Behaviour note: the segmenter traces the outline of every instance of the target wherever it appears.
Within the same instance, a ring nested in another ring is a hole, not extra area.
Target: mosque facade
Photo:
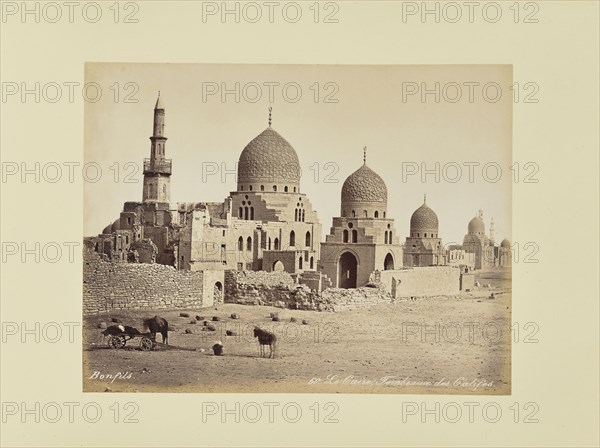
[[[402,247],[399,242],[393,219],[387,216],[387,188],[383,179],[366,164],[366,147],[364,150],[363,165],[346,179],[342,187],[340,216],[333,218],[332,226],[325,242],[321,244],[321,257],[319,268],[329,279],[333,287],[354,288],[366,285],[372,272],[376,270],[391,270],[402,267]]]
[[[349,176],[342,185],[340,215],[334,218],[325,242],[321,242],[321,225],[308,197],[301,190],[299,158],[292,145],[273,128],[270,110],[268,126],[245,146],[239,157],[236,188],[221,202],[170,203],[170,182],[173,168],[171,159],[167,158],[167,139],[165,131],[165,109],[160,93],[155,105],[149,158],[144,160],[142,201],[126,202],[118,219],[104,229],[100,235],[83,239],[85,245],[110,261],[121,262],[158,263],[189,271],[223,271],[228,270],[285,271],[300,279],[306,273],[322,276],[331,287],[352,288],[365,286],[373,272],[418,267],[470,264],[464,258],[473,258],[473,269],[510,265],[510,243],[505,239],[499,247],[485,235],[482,212],[471,220],[462,245],[446,250],[438,234],[438,217],[425,201],[413,214],[410,221],[410,233],[402,245],[393,220],[387,213],[388,193],[384,180],[366,164],[366,147],[362,166]]]
[[[144,160],[144,177],[142,202],[126,202],[119,219],[105,228],[98,237],[88,238],[88,244],[114,261],[158,262],[184,270],[284,270],[292,274],[301,274],[306,271],[316,271],[319,257],[321,226],[308,198],[300,189],[300,164],[295,150],[271,125],[270,116],[268,127],[246,145],[239,158],[236,189],[222,202],[170,203],[170,179],[172,172],[172,161],[166,158],[165,111],[160,95],[154,108],[154,123],[151,141],[150,158]]]

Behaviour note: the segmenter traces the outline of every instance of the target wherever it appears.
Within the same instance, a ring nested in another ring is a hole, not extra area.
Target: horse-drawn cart
[[[156,333],[160,332],[163,338],[163,344],[168,344],[168,322],[162,318],[156,317],[143,320],[144,330],[150,330],[149,332],[143,333],[138,330],[134,327],[120,324],[116,325],[112,325],[107,328],[101,333],[104,337],[108,337],[107,343],[110,348],[117,349],[124,348],[127,342],[135,338],[140,338],[140,343],[139,345],[142,350],[147,351],[151,350],[157,346]]]
[[[119,332],[114,334],[110,334],[107,341],[108,346],[113,349],[119,349],[124,348],[128,341],[136,338],[140,338],[139,346],[142,350],[147,351],[152,350],[156,345],[152,338],[150,333],[141,333],[137,334],[129,332]]]
[[[140,342],[139,345],[141,349],[145,351],[152,350],[156,345],[154,341],[150,338],[150,334],[145,335],[143,334],[139,335],[135,335],[124,333],[120,333],[122,334],[111,335],[108,339],[107,343],[110,348],[116,349],[120,349],[124,347],[128,343],[126,342],[136,338],[140,338]]]

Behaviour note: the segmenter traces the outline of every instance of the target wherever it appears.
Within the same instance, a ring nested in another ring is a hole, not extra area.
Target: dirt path
[[[153,312],[127,311],[86,318],[84,325],[85,340],[83,377],[85,391],[230,392],[288,392],[403,393],[510,394],[510,292],[494,288],[465,294],[458,298],[440,298],[399,301],[393,304],[380,305],[369,310],[324,313],[228,304],[213,308],[188,311],[190,318],[179,317],[180,311],[157,312],[177,328],[169,334],[169,344],[186,350],[158,348],[150,352],[140,351],[136,338],[123,349],[113,350],[106,348],[96,324],[114,317],[140,329],[142,317],[153,316]],[[251,335],[254,324],[273,331],[278,335],[278,356],[274,359],[258,358],[258,343]],[[215,332],[202,331],[203,323],[189,324],[197,314],[207,319],[219,316]],[[224,356],[213,356],[211,348],[216,340],[224,342]],[[279,312],[280,322],[271,322],[270,312]],[[235,331],[236,336],[225,336],[225,330]],[[239,314],[240,320],[230,319],[232,313]],[[487,298],[493,290],[497,296],[494,300]],[[99,376],[121,374],[121,378]],[[302,325],[302,319],[308,319],[308,325]],[[194,333],[186,334],[188,328]]]

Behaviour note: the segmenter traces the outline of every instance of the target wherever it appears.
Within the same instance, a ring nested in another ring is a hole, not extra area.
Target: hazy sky
[[[104,173],[98,183],[84,183],[84,235],[95,235],[118,217],[124,202],[142,200],[142,160],[149,156],[154,104],[159,89],[166,109],[166,156],[172,159],[171,202],[222,201],[236,186],[235,174],[203,176],[203,169],[225,168],[232,171],[244,146],[267,127],[268,107],[273,106],[273,127],[293,145],[300,160],[302,171],[301,189],[308,197],[317,211],[324,233],[328,233],[332,217],[340,215],[340,190],[345,178],[362,165],[363,146],[367,146],[367,164],[386,181],[388,189],[388,217],[394,218],[396,227],[402,239],[408,235],[410,216],[423,202],[423,195],[427,192],[427,203],[437,213],[440,224],[439,233],[445,244],[462,241],[469,221],[482,207],[487,231],[492,215],[495,222],[496,240],[511,239],[512,125],[512,67],[507,65],[363,66],[299,65],[138,64],[87,63],[86,83],[95,82],[102,88],[102,99],[85,104],[85,162],[99,164]],[[521,165],[518,170],[521,177],[532,172]],[[421,168],[431,170],[422,180]],[[434,178],[438,162],[439,183]],[[422,88],[432,91],[423,98]],[[223,87],[231,92],[222,98]],[[418,173],[409,175],[416,168]]]

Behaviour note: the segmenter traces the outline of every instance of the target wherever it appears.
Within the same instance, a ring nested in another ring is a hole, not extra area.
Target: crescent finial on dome
[[[269,107],[269,114],[268,123],[269,127],[271,126],[272,122],[272,107]]]
[[[366,160],[367,146],[363,146],[363,164],[366,164]]]

